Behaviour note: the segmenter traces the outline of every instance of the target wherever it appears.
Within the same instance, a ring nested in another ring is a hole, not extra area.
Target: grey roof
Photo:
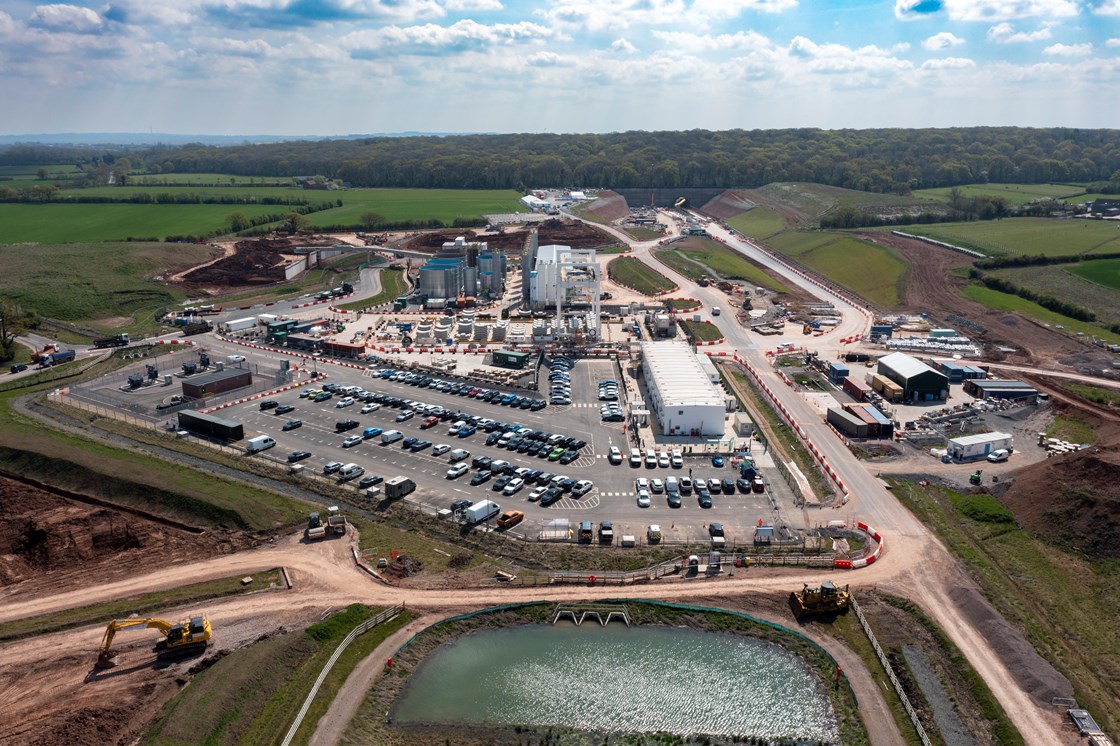
[[[912,378],[920,374],[929,372],[941,377],[945,377],[943,374],[924,363],[910,356],[900,352],[895,352],[879,359],[880,364],[890,368],[906,379]]]

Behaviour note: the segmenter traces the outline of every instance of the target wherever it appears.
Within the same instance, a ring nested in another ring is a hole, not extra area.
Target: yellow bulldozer
[[[205,650],[212,635],[212,627],[206,616],[194,616],[176,623],[172,623],[158,618],[132,618],[112,621],[107,625],[95,667],[102,669],[115,667],[116,663],[116,655],[112,649],[112,645],[117,632],[135,629],[158,629],[164,636],[156,643],[155,650],[159,659],[164,660],[190,656]]]
[[[789,599],[790,606],[795,616],[798,620],[815,615],[833,615],[847,612],[850,605],[850,594],[847,584],[841,589],[830,581],[825,581],[817,588],[811,588],[806,584],[800,592],[791,592]]]

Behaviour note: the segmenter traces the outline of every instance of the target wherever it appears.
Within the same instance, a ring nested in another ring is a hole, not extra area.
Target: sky
[[[150,132],[227,135],[330,135],[405,132],[608,132],[632,130],[925,127],[990,125],[1120,127],[1120,0],[473,0],[119,0],[49,4],[0,0],[0,135],[73,132]]]

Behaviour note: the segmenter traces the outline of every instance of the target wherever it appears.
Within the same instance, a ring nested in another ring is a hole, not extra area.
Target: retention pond
[[[653,626],[533,625],[476,631],[439,646],[415,671],[394,709],[393,720],[399,725],[501,725],[560,726],[593,732],[667,732],[684,736],[700,734],[778,739],[788,742],[839,743],[839,724],[821,680],[799,657],[775,644],[747,636],[683,628]]]

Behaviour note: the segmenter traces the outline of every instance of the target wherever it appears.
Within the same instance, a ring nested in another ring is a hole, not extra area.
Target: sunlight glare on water
[[[772,643],[738,635],[652,626],[636,627],[585,625],[578,628],[570,624],[526,626],[475,632],[437,648],[416,671],[394,711],[396,723],[560,725],[588,730],[783,737],[839,742],[836,719],[822,683],[797,656]]]

